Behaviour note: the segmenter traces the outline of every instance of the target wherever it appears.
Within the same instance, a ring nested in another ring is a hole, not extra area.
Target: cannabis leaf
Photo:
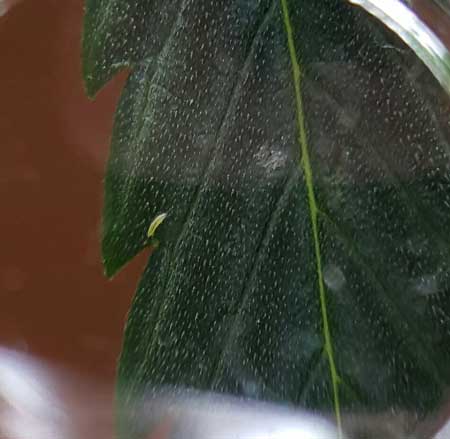
[[[84,77],[91,97],[121,68],[131,69],[117,112],[105,184],[103,255],[107,275],[112,276],[147,245],[154,246],[129,314],[118,374],[119,422],[123,438],[140,437],[135,407],[143,396],[162,387],[199,389],[279,402],[333,413],[339,425],[343,412],[409,411],[420,419],[439,407],[450,380],[450,145],[448,141],[448,118],[432,98],[440,86],[403,43],[357,7],[338,0],[87,0],[83,45]],[[146,233],[156,217],[159,223],[150,240]]]

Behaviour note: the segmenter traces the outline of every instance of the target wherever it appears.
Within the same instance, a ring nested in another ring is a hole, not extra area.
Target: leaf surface
[[[123,437],[140,437],[136,412],[128,410],[143,395],[161,387],[189,388],[228,393],[331,412],[339,419],[341,412],[404,410],[422,417],[438,408],[450,379],[450,234],[450,201],[448,117],[434,101],[439,86],[404,44],[359,9],[342,1],[218,0],[87,0],[84,36],[84,72],[88,93],[93,94],[124,65],[131,69],[117,112],[105,185],[103,252],[106,273],[112,276],[147,245],[155,246],[130,309],[118,374],[118,396]],[[150,223],[161,214],[167,214],[150,241],[147,235]]]

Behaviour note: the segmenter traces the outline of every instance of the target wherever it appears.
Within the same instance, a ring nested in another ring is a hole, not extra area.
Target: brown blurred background
[[[107,281],[103,275],[99,251],[99,230],[102,201],[102,182],[114,110],[125,75],[114,80],[92,103],[84,94],[80,68],[80,37],[84,0],[29,0],[21,3],[0,19],[0,152],[0,345],[12,346],[55,361],[84,372],[110,378],[113,374],[126,312],[139,274],[139,267],[131,267],[113,281]]]
[[[80,64],[80,38],[84,0],[14,0],[17,5],[0,18],[0,344],[49,361],[104,389],[106,405],[111,401],[116,359],[120,350],[121,338],[127,311],[146,256],[139,257],[111,282],[103,276],[99,250],[99,231],[102,201],[102,181],[109,144],[114,109],[126,74],[120,75],[100,93],[95,102],[89,101],[84,94]],[[444,37],[449,33],[450,26],[441,12],[431,9],[427,16]],[[4,12],[14,1],[0,1]],[[421,4],[430,7],[432,3],[426,0]]]
[[[111,396],[116,359],[120,350],[121,337],[127,311],[145,258],[139,258],[112,281],[107,281],[103,275],[99,251],[99,231],[102,201],[102,182],[109,144],[114,110],[125,76],[121,75],[100,93],[95,102],[89,101],[84,94],[80,63],[80,39],[83,11],[83,0],[25,0],[0,17],[0,299],[0,344],[44,359],[97,383]]]

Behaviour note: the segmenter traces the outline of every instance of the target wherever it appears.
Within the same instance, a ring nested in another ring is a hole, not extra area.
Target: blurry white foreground
[[[53,379],[44,365],[13,351],[0,348],[0,437],[15,438],[46,439],[52,437],[57,437],[62,434],[67,438],[67,416],[65,408],[62,402],[55,393]]]
[[[196,396],[187,394],[174,404],[173,401],[166,403],[162,397],[159,403],[158,413],[164,414],[164,419],[168,426],[165,430],[169,433],[167,438],[174,439],[334,439],[338,438],[337,431],[332,423],[317,416],[303,412],[285,409],[269,404],[239,400],[234,398],[215,395]],[[157,437],[149,439],[163,439]]]
[[[25,354],[0,347],[0,439],[110,439],[114,437],[112,425],[113,409],[112,389],[104,390],[101,385],[86,382],[79,378],[50,366]],[[207,395],[200,396],[187,393],[176,401],[159,398],[151,403],[161,415],[161,423],[171,421],[166,434],[150,435],[151,439],[332,439],[337,437],[335,429],[331,423],[320,418],[295,411],[290,411],[264,404],[244,402],[229,398]]]
[[[113,383],[102,384],[50,366],[25,354],[0,347],[0,439],[115,439],[113,425]],[[338,435],[332,421],[308,413],[279,407],[270,404],[239,400],[222,396],[189,392],[178,393],[176,400],[167,393],[161,393],[159,397],[146,401],[142,416],[142,426],[151,424],[156,427],[147,439],[337,439]],[[356,430],[355,425],[347,424],[350,433],[347,438],[357,437],[386,439],[391,438],[406,438],[388,426],[382,416],[361,423]],[[434,439],[450,439],[450,428],[445,426]],[[371,426],[368,430],[364,428],[366,435],[361,436],[360,425]]]
[[[112,390],[100,384],[52,366],[23,353],[0,347],[0,439],[113,439],[112,421],[113,405]]]
[[[6,14],[13,6],[23,0],[0,0],[0,16],[2,16]]]

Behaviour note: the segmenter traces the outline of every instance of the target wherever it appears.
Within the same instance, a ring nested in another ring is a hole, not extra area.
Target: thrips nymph
[[[157,215],[150,224],[147,233],[147,237],[149,238],[153,238],[157,229],[165,219],[167,217],[167,213],[163,213],[158,215]]]

